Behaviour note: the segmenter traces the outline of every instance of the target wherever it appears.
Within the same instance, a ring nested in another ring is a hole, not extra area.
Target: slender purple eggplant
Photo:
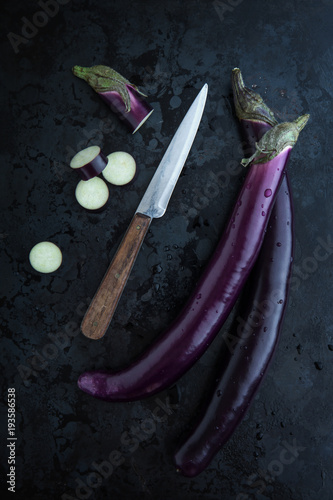
[[[267,231],[257,260],[245,289],[246,300],[241,306],[238,318],[242,319],[237,328],[237,334],[227,335],[228,356],[223,358],[223,365],[211,398],[207,401],[193,429],[175,453],[174,461],[178,470],[184,475],[190,477],[196,476],[206,468],[216,454],[232,435],[243,418],[262,382],[277,346],[286,309],[294,250],[293,209],[291,190],[286,171],[271,214]],[[255,151],[255,144],[266,131],[275,125],[276,121],[272,113],[263,102],[260,96],[244,86],[240,71],[237,67],[232,73],[232,79],[236,114],[240,120],[248,148]]]
[[[91,67],[74,66],[72,69],[74,75],[86,81],[105,102],[111,109],[127,126],[133,134],[137,131],[153,112],[152,106],[146,101],[145,96],[138,88],[137,86],[131,83],[121,75],[111,68],[103,65],[98,65]]]
[[[213,255],[185,306],[173,322],[139,358],[127,367],[117,372],[98,370],[83,373],[79,378],[78,385],[82,390],[95,397],[110,401],[132,401],[149,396],[173,384],[195,363],[206,350],[223,325],[240,293],[258,256],[268,222],[284,173],[291,149],[295,145],[300,131],[305,126],[309,115],[303,115],[293,122],[278,125],[267,132],[258,143],[247,174],[229,221]]]

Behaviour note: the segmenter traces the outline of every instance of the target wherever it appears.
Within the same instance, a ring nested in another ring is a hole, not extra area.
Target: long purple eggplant
[[[87,67],[75,66],[71,69],[74,75],[86,81],[104,101],[110,108],[127,126],[133,134],[137,131],[153,112],[153,108],[145,99],[146,96],[136,86],[110,67],[102,65],[98,65],[91,67]]]
[[[293,122],[278,125],[267,132],[257,144],[256,157],[252,157],[252,162],[226,228],[209,263],[185,306],[168,329],[135,361],[127,367],[117,372],[101,370],[84,372],[79,378],[78,385],[82,390],[95,397],[110,401],[129,401],[147,397],[173,384],[195,363],[206,350],[223,325],[248,277],[259,253],[270,214],[274,204],[284,173],[291,149],[297,141],[298,135],[308,120],[308,115],[303,115]]]
[[[217,383],[211,396],[201,410],[201,415],[188,436],[175,453],[174,459],[176,466],[183,475],[191,477],[198,475],[207,467],[215,455],[228,440],[244,417],[249,406],[260,386],[277,346],[287,302],[293,256],[293,208],[290,184],[286,171],[272,211],[267,230],[258,259],[251,273],[246,291],[246,302],[242,304],[239,313],[243,325],[241,337],[235,333],[228,337],[228,356],[224,357]],[[247,148],[255,150],[255,142],[277,122],[272,113],[259,96],[245,86],[239,69],[234,69],[232,75],[233,90],[236,112],[241,123]]]

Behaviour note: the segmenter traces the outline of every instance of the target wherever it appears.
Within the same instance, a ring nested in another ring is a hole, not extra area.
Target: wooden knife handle
[[[152,219],[145,215],[136,213],[132,220],[116,253],[95,295],[90,304],[81,324],[81,330],[84,335],[92,339],[98,339],[103,337],[110,323],[134,263],[150,225]]]

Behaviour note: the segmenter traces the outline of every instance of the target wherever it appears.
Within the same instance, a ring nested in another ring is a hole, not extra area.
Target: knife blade
[[[195,99],[179,126],[143,196],[126,232],[106,273],[86,312],[81,324],[81,331],[87,338],[96,339],[103,337],[108,328],[135,261],[151,222],[153,218],[158,218],[164,215],[178,179],[191,148],[199,126],[205,105],[209,86],[205,84]]]

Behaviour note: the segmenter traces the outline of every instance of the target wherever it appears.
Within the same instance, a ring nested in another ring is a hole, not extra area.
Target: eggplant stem
[[[267,131],[256,145],[256,152],[249,158],[241,159],[241,164],[247,167],[250,163],[255,164],[260,164],[269,162],[282,152],[286,147],[292,147],[296,144],[300,132],[305,126],[310,116],[309,114],[305,114],[290,122],[284,122],[273,127]]]
[[[241,120],[247,120],[263,122],[267,123],[273,126],[277,125],[278,123],[273,113],[265,103],[261,96],[245,86],[241,72],[239,68],[234,68],[232,71],[232,78],[231,78],[237,117]]]

